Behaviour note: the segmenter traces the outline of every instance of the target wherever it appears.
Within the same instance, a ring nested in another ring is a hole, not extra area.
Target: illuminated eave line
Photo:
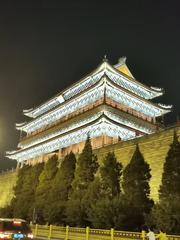
[[[67,105],[72,102],[76,100],[73,99],[70,99],[68,100],[61,105],[56,107],[55,109],[51,110],[50,110],[46,113],[42,115],[44,116],[40,116],[35,119],[31,120],[30,122],[26,123],[22,126],[21,127],[17,127],[18,131],[19,130],[27,131],[25,129],[29,127],[34,123],[36,123],[36,121],[38,121],[41,117],[45,118],[46,117],[50,114],[52,114],[59,110],[66,105]],[[102,87],[103,83],[102,81],[98,82],[97,82],[96,85],[91,86],[91,87],[84,92],[83,93],[83,94],[81,93],[80,92],[76,98],[77,99],[80,97],[82,97],[86,95],[88,91],[90,93],[95,89],[96,91],[97,87]]]
[[[39,128],[42,127],[41,125]],[[44,127],[46,124],[44,125],[43,123]],[[36,121],[35,119],[34,121]],[[101,88],[101,85],[100,86]],[[112,87],[112,86],[111,85],[111,87]],[[27,127],[27,126],[26,125],[26,127]]]
[[[68,87],[61,91],[53,97],[49,99],[49,100],[41,104],[34,108],[28,109],[31,111],[25,110],[23,110],[23,112],[26,111],[26,113],[32,113],[39,108],[40,108],[45,105],[49,102],[56,98],[57,98],[61,95],[62,95],[68,90],[71,88],[72,88],[88,78],[92,75],[94,75],[98,73],[100,66],[101,68],[102,63],[100,63],[97,68],[96,68],[92,71],[91,72],[91,73],[83,77],[78,81],[77,81],[69,87]],[[46,113],[45,111],[44,113]]]
[[[109,71],[109,74],[113,74],[117,77],[121,79],[120,80],[122,83],[122,85],[117,83],[119,86],[129,91],[130,92],[134,93],[136,95],[141,97],[145,99],[152,99],[163,94],[162,92],[158,92],[158,95],[156,91],[154,91],[150,88],[143,87],[143,84],[136,84],[139,82],[133,82],[128,79],[120,74],[120,72],[111,67],[108,63],[103,63],[106,64],[103,70],[105,76],[106,75],[107,75]],[[81,91],[81,90],[77,93],[73,92],[70,94],[69,92],[69,95],[72,95],[68,98],[72,98],[74,97],[80,92],[83,92],[83,90]],[[69,89],[63,94],[67,94],[69,90],[70,92],[71,90],[71,89]],[[112,81],[114,82],[113,79]],[[139,90],[137,89],[140,88]],[[99,80],[100,82],[100,79]],[[82,82],[83,84],[83,81]],[[153,95],[155,96],[152,96]],[[145,97],[146,96],[148,97]]]
[[[126,82],[130,81],[134,83],[135,85],[140,86],[141,86],[141,88],[148,92],[152,92],[160,94],[161,92],[150,88],[147,86],[139,82],[125,74],[119,71],[107,62],[103,62],[93,71],[89,74],[82,78],[78,81],[69,87],[68,87],[64,90],[57,94],[52,98],[48,101],[32,109],[28,110],[24,110],[25,115],[36,118],[35,117],[39,116],[38,112],[34,117],[33,115],[33,113],[39,109],[40,113],[41,111],[41,107],[43,110],[43,107],[49,103],[54,102],[52,101],[57,101],[57,105],[59,105],[57,100],[58,96],[63,95],[68,91],[74,87],[75,87],[80,83],[84,81],[93,75],[97,74],[98,72],[102,71],[102,67],[103,65],[105,70],[107,68],[106,65],[113,71],[121,77],[124,77]],[[42,114],[47,112],[48,110],[49,109],[42,111],[43,112],[39,114],[41,115]],[[54,106],[50,108],[50,110],[54,108]]]
[[[134,119],[128,119],[127,122],[129,121],[130,122],[126,125],[127,124],[122,122],[125,121],[125,117],[123,116],[118,115],[107,110],[101,110],[95,114],[99,115],[100,113],[102,117],[102,113],[103,114],[113,121],[124,126],[126,126],[125,125],[131,129],[134,129],[140,133],[144,134],[148,134],[154,132],[154,129],[151,129],[147,127],[146,129],[149,129],[149,131],[145,130],[145,125],[144,128],[142,126],[136,122],[134,124],[133,120]],[[37,144],[42,143],[47,140],[46,136],[48,136],[48,134],[44,134],[44,136],[38,136],[40,137],[38,138],[34,138],[34,143],[31,138],[31,140],[29,143],[23,142],[21,144],[22,148],[24,145],[24,148],[31,147]],[[95,116],[95,118],[94,120],[90,119],[84,118],[79,126],[79,127],[83,127],[85,121],[87,120],[87,124],[90,123],[100,117],[101,116]],[[63,134],[63,132],[58,134],[56,133],[63,127],[59,127],[59,129],[56,129],[54,132],[54,137],[60,135],[61,134]],[[74,130],[78,127],[76,126],[75,126],[71,128],[71,130]],[[53,136],[50,136],[47,138],[49,139],[53,138]],[[116,118],[119,118],[119,121],[118,119],[114,119],[114,114]],[[62,129],[66,129],[66,125],[65,127]],[[79,121],[76,121],[76,125],[77,123]],[[137,120],[136,117],[134,120]],[[32,144],[30,144],[31,143],[32,141]],[[106,106],[105,104],[104,106]],[[70,128],[69,130],[70,132]],[[144,131],[142,130],[144,129]],[[53,133],[51,134],[53,135]],[[138,126],[139,125],[139,128]],[[65,130],[64,131],[65,133]],[[43,138],[44,137],[44,140]]]
[[[109,71],[111,73],[120,76],[118,77],[124,79],[121,81],[127,82],[127,86],[129,84],[133,84],[135,88],[136,87],[140,87],[142,92],[146,92],[147,95],[151,96],[150,99],[154,98],[163,94],[163,91],[157,91],[139,82],[123,73],[122,73],[112,66],[107,62],[103,62],[99,67],[99,72],[101,72],[103,68],[104,73],[105,71]],[[73,85],[73,86],[62,93],[65,94],[69,91],[75,87],[80,83],[81,83],[86,79],[82,79],[79,83],[79,81],[77,82],[78,84]],[[151,93],[155,93],[153,94],[157,95],[152,97]],[[87,78],[91,76],[90,73],[87,77]],[[137,90],[136,94],[139,95]],[[131,91],[130,89],[130,85],[129,87],[129,91]],[[103,66],[105,67],[102,67]],[[98,73],[98,70],[97,71]]]
[[[69,131],[77,129],[78,126],[76,126],[72,127],[73,124],[71,124],[69,128],[70,129],[65,132],[65,130],[67,127],[68,126],[63,127],[63,128],[59,126],[59,128],[55,130],[52,134],[53,136],[53,134],[55,135],[56,133],[56,136],[63,134]],[[96,119],[100,117],[98,116],[94,116],[94,119],[92,120],[93,119],[88,119],[90,120],[86,123],[90,123],[95,120],[98,120]],[[39,139],[44,137],[45,138],[47,138],[45,137],[49,134],[45,134],[44,136],[40,136],[39,138],[35,138],[34,141],[38,140],[37,141],[39,140],[37,139],[41,140]],[[79,128],[83,126],[85,123],[83,125],[83,121],[84,119],[85,122],[86,118],[84,118],[81,123],[79,126]],[[62,132],[58,134],[57,133],[61,128]],[[43,141],[43,139],[39,142],[43,143],[43,142],[47,140],[45,139]],[[50,139],[54,137],[52,136],[50,137],[49,135],[49,138],[47,139]],[[33,146],[37,144],[38,143],[35,143],[30,146]],[[78,123],[78,121],[76,121],[74,125]],[[101,112],[95,114],[99,114],[100,116]],[[25,143],[24,143],[25,146],[27,144]],[[21,144],[23,147],[23,143]],[[30,142],[31,144],[31,141]]]
[[[132,98],[137,99],[147,104],[147,105],[155,107],[156,109],[160,109],[168,112],[168,111],[172,110],[170,109],[164,108],[160,106],[157,104],[151,102],[145,99],[140,96],[137,96],[137,95],[133,93],[128,90],[121,87],[118,84],[114,83],[106,74],[107,79],[107,83],[108,82],[114,86],[115,88],[119,89],[123,92],[130,96],[130,97],[134,97]]]
[[[32,146],[33,147],[28,147],[23,149],[17,150],[15,153],[11,154],[9,152],[9,156],[16,154],[21,153],[34,148],[35,147],[41,146],[42,145],[59,138],[66,135],[70,134],[76,130],[77,131],[81,129],[82,129],[82,127],[78,127],[78,128],[71,130],[65,133],[59,135],[43,142]],[[95,124],[99,123],[97,122],[103,119],[104,118],[111,123],[120,127],[128,130],[132,132],[134,132],[134,130],[132,128],[125,126],[124,125],[119,123],[115,121],[110,119],[110,118],[103,114],[100,117],[93,121],[89,123],[84,125],[83,128],[85,128],[94,124]],[[143,133],[142,133],[143,135],[145,134]]]
[[[125,74],[126,73],[121,72],[118,70],[113,66],[109,64],[109,65],[117,74],[121,75],[121,73],[123,74],[122,75],[130,81],[135,83],[136,84],[141,86],[142,88],[147,89],[147,91],[153,92],[156,93],[162,93],[160,92],[164,93],[164,92],[163,88],[162,91],[158,91],[154,89],[152,89],[148,86],[144,84],[143,84],[135,79]]]
[[[71,98],[67,100],[53,109],[50,110],[43,114],[39,116],[35,119],[33,119],[27,123],[26,123],[20,127],[17,127],[17,130],[23,130],[24,127],[28,127],[28,125],[36,121],[42,117],[44,117],[48,115],[50,113],[52,113],[58,110],[65,105],[67,105],[71,102],[75,100]],[[101,87],[103,85],[103,81],[98,81],[98,82],[84,91],[77,94],[76,97],[77,98],[84,95],[88,92],[89,92],[95,88],[97,87]]]
[[[114,114],[120,116],[118,117],[128,118],[126,119],[133,118],[132,121],[135,121],[136,120],[141,122],[140,125],[143,124],[145,124],[152,128],[152,127],[156,127],[154,126],[156,125],[150,122],[147,122],[146,120],[139,118],[136,116],[123,111],[119,109],[115,109],[110,105],[106,103],[106,104],[103,105],[106,106],[108,110],[108,112],[110,112],[111,114],[111,110],[113,115]]]
[[[130,92],[128,93],[131,93],[137,96],[142,97],[137,94],[135,93],[134,93],[131,91],[127,89],[123,88],[124,89],[128,91]],[[63,106],[62,105],[62,103],[59,103],[58,106],[52,108],[55,109],[57,107]],[[95,86],[98,82],[94,84],[88,88],[86,90],[90,88],[91,87]],[[74,96],[77,96],[85,91],[82,91],[77,94]],[[46,113],[50,111],[52,111],[52,109],[51,109],[47,111],[46,112]],[[71,98],[67,100],[66,101],[66,102],[71,99]],[[114,83],[113,80],[112,82]],[[117,85],[119,86],[118,83]],[[40,114],[39,117],[41,116]],[[100,79],[99,80],[100,82]],[[144,98],[142,98],[142,99],[143,99]],[[65,103],[65,102],[64,101],[64,103]],[[43,115],[43,114],[42,113],[42,115]],[[37,119],[37,118],[36,117],[36,119]],[[26,125],[26,124],[25,123],[25,125]]]
[[[127,140],[135,137],[135,131],[131,132],[125,128],[119,127],[121,128],[116,128],[119,126],[113,125],[109,125],[109,122],[106,121],[105,122],[103,118],[102,120],[92,126],[84,128],[85,129],[80,129],[82,134],[84,131],[85,137],[78,135],[81,133],[74,135],[74,144],[81,142],[86,140],[86,137],[89,132],[91,132],[91,136],[95,137],[100,135],[97,132],[101,133],[102,131],[107,135],[112,137],[112,132],[116,133],[114,136],[118,137],[119,136]],[[39,156],[40,156],[46,153],[47,154],[51,152],[59,149],[62,147],[67,147],[71,145],[69,139],[64,139],[65,141],[64,140],[63,142],[63,137],[54,140],[50,142],[45,146],[41,145],[41,149],[39,146],[39,148],[35,147],[28,150],[24,153],[18,153],[8,157],[12,159],[15,159],[19,161],[23,161],[29,159]],[[90,129],[92,129],[92,133],[91,131]],[[118,136],[117,134],[118,131]]]
[[[75,119],[76,122],[80,120],[77,119],[87,118],[89,114],[90,115],[94,114],[98,114],[98,112],[106,111],[110,113],[108,114],[114,114],[118,116],[120,118],[125,118],[126,116],[127,114],[127,119],[130,121],[137,121],[135,120],[142,122],[138,125],[145,124],[146,124],[150,127],[148,128],[153,128],[155,125],[153,123],[149,122],[147,123],[145,120],[137,118],[136,116],[129,114],[120,110],[115,109],[110,105],[108,103],[104,103],[100,105],[95,107],[96,108],[91,109],[86,112],[83,112],[78,115],[78,116],[79,117],[75,116],[67,122],[66,124],[67,120],[65,120],[57,126],[55,126],[50,130],[53,131],[58,131],[63,125],[63,128],[66,128],[69,124],[73,123],[74,119]],[[26,143],[26,140],[28,141],[32,141],[36,139],[38,137],[37,136],[30,136],[28,137],[30,138],[24,139],[24,141],[21,141],[22,145]],[[47,129],[47,131],[42,132],[38,134],[39,137],[43,137],[43,136],[47,135],[50,129]],[[129,119],[128,114],[131,118],[135,118],[130,120]],[[123,116],[124,114],[125,116]],[[113,113],[114,112],[116,113]]]
[[[29,117],[35,118],[40,115],[41,115],[49,110],[50,110],[57,106],[58,104],[59,106],[59,101],[56,99],[59,97],[57,97],[53,99],[48,101],[47,103],[42,105],[41,107],[42,108],[38,107],[35,109],[32,110],[34,111],[28,112],[25,110],[23,110],[24,115],[25,115]],[[36,111],[37,113],[39,109],[39,114],[36,114]],[[44,107],[44,111],[43,109]]]
[[[59,123],[57,126],[53,126],[52,129],[52,131],[56,130],[59,126],[60,129],[61,126],[65,124],[64,128],[65,126],[66,128],[66,124],[68,126],[70,121],[70,124],[75,118],[76,120],[77,116],[75,116],[68,120],[68,124],[66,119],[65,121],[64,119],[64,121]],[[85,112],[80,113],[78,116],[78,118],[84,115],[90,114],[88,113],[92,111],[93,111],[102,106],[104,105],[98,105],[100,106],[96,106],[96,107]],[[28,140],[31,139],[31,140],[36,138],[36,134],[35,137],[33,134],[32,136],[31,135],[27,138]],[[46,134],[46,131],[46,130],[39,133],[38,132],[38,136],[40,136]],[[47,133],[49,130],[51,129],[47,129]],[[26,139],[25,140],[26,142]]]
[[[122,74],[119,74],[115,73],[110,70],[109,71],[109,73],[116,76],[117,78],[117,74],[123,83],[121,84],[123,85],[116,83],[117,84],[121,87],[122,87],[127,90],[137,95],[138,96],[148,100],[151,100],[152,99],[160,96],[163,95],[163,92],[155,93],[152,91],[150,91],[145,88],[140,87],[129,81],[123,76],[120,75]],[[106,73],[107,75],[108,73],[108,72]],[[132,85],[132,86],[129,85],[133,84]]]
[[[105,73],[101,78],[100,81],[96,82],[96,83],[85,90],[84,91],[77,94],[76,97],[77,99],[80,95],[81,96],[87,92],[89,92],[96,87],[100,87],[103,83],[102,79],[105,77],[106,77],[111,84],[117,88],[131,96],[132,96],[136,99],[140,99],[142,102],[146,102],[148,105],[153,106],[157,109],[161,109],[166,111],[167,113],[168,111],[168,109],[165,109],[148,101],[145,99],[133,93],[128,90],[121,87],[117,84],[112,81]],[[74,99],[71,98],[66,101],[62,103],[52,110],[50,110],[44,114],[43,115],[45,118],[49,112],[54,112],[65,105],[74,100]],[[43,116],[40,116],[36,118],[25,124],[20,127],[17,127],[18,130],[23,130],[24,127],[27,128],[29,124],[30,126],[32,122],[36,121]]]
[[[140,125],[139,123],[139,128],[136,127],[136,125],[138,125],[137,121],[136,123],[135,121],[134,126],[130,126],[126,125],[128,127],[132,129],[134,129],[134,131],[138,131],[140,133],[145,134],[149,134],[147,132],[140,129],[140,127],[141,123]],[[108,116],[108,114],[111,112],[107,112],[107,115],[112,121],[119,121],[111,118],[114,118],[111,116],[112,117]],[[120,116],[119,116],[115,113],[110,113],[113,115],[117,115],[118,118],[120,118]],[[128,118],[129,123],[132,122],[134,121],[131,119],[129,120]],[[121,116],[123,122],[124,117],[122,116]],[[151,129],[151,131],[152,133],[154,129]],[[125,125],[123,123],[120,124]],[[135,118],[136,120],[138,119],[136,118]]]

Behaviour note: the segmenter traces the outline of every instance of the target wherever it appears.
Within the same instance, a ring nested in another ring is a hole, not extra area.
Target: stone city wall
[[[13,196],[13,187],[15,186],[17,178],[17,173],[15,170],[13,171],[4,172],[0,173],[0,208],[4,207],[9,204]]]
[[[150,181],[151,191],[151,196],[156,202],[158,199],[158,191],[161,181],[163,169],[165,158],[169,149],[169,145],[172,143],[174,130],[178,134],[176,135],[180,136],[180,126],[176,126],[162,130],[154,134],[149,135],[139,138],[131,140],[124,142],[119,142],[111,145],[103,146],[105,147],[95,149],[94,152],[98,157],[101,164],[102,160],[109,151],[114,151],[117,158],[122,163],[124,168],[128,164],[132,156],[136,146],[136,144],[139,144],[140,151],[141,151],[145,159],[149,164],[151,169],[151,173],[152,177]],[[17,172],[15,171],[13,172],[6,172],[0,174],[0,208],[3,207],[9,203],[13,196],[13,187],[16,183],[17,177]]]
[[[100,161],[102,161],[102,160],[106,154],[110,151],[114,151],[116,156],[121,163],[122,163],[124,168],[127,164],[128,164],[132,156],[136,146],[136,144],[139,144],[140,151],[141,151],[145,159],[148,163],[150,166],[151,170],[151,174],[152,176],[150,181],[151,191],[151,196],[156,202],[158,199],[158,191],[161,181],[163,169],[165,158],[169,149],[169,145],[172,143],[174,131],[176,131],[177,135],[180,136],[180,126],[175,126],[177,127],[173,127],[162,130],[154,134],[144,136],[140,138],[135,139],[124,142],[120,142],[116,144],[109,146],[104,147],[100,149],[97,149],[94,151]]]

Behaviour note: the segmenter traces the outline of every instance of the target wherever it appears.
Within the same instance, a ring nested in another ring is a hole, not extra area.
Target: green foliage
[[[72,187],[72,182],[74,179],[75,170],[76,166],[76,158],[74,154],[74,153],[71,152],[70,154],[66,155],[64,159],[61,164],[60,168],[59,168],[57,173],[53,182],[52,191],[52,196],[54,200],[67,200],[69,195],[69,193]]]
[[[151,177],[149,164],[145,162],[143,156],[140,151],[138,145],[137,145],[136,149],[129,164],[126,167],[123,172],[123,181],[122,185],[124,192],[125,196],[127,199],[127,201],[136,206],[139,206],[141,210],[144,210],[145,212],[149,210],[149,205],[151,201],[149,199],[150,190],[149,181]]]
[[[122,221],[119,226],[121,227],[119,228],[125,231],[141,231],[143,226],[145,222],[145,218],[146,214],[139,205],[132,204],[132,202],[127,201],[127,196],[121,196],[122,202],[122,207],[123,205],[122,211],[124,215],[124,216],[122,219]]]
[[[25,166],[21,169],[19,169],[18,175],[18,179],[17,184],[15,188],[15,197],[12,199],[11,206],[13,209],[13,216],[16,217],[24,218],[28,220],[32,220],[33,209],[35,200],[35,191],[37,186],[39,182],[39,176],[43,169],[44,165],[45,164],[41,163],[34,166]]]
[[[98,200],[104,197],[104,192],[102,190],[102,185],[99,177],[95,177],[94,181],[92,181],[89,185],[89,187],[88,187],[86,192],[83,197],[83,202],[86,204],[86,208],[90,207],[92,202],[93,203],[94,203]]]
[[[110,197],[108,198],[112,198],[120,193],[120,179],[122,172],[122,164],[118,162],[113,151],[113,153],[109,152],[111,153],[108,153],[103,161],[103,164],[100,168],[100,172],[102,188],[104,192],[104,195]]]
[[[149,181],[151,177],[149,164],[145,162],[143,157],[140,151],[138,146],[137,146],[135,151],[130,162],[126,167],[123,172],[123,180],[122,185],[126,202],[127,208],[126,206],[127,211],[126,215],[127,215],[129,219],[134,219],[134,221],[131,227],[129,223],[129,229],[140,228],[142,224],[143,226],[145,219],[144,221],[145,214],[149,213],[153,205],[153,201],[149,199],[150,190]]]
[[[67,202],[66,215],[66,220],[67,224],[84,226],[88,224],[87,217],[85,202],[83,200],[89,185],[94,179],[94,177],[98,168],[97,158],[93,155],[91,143],[90,138],[88,137],[85,144],[84,148],[78,159],[75,174],[75,178],[72,184],[72,193],[71,193],[69,201]]]
[[[173,198],[169,199],[166,201],[164,200],[154,206],[151,212],[148,216],[147,219],[147,223],[156,227],[156,229],[162,229],[166,232],[170,234],[178,234],[179,236],[180,232],[179,226],[180,224],[180,197],[176,195],[174,195]]]
[[[89,226],[89,223],[87,219],[86,208],[86,207],[82,199],[82,198],[83,197],[79,198],[75,197],[77,198],[72,198],[67,202],[66,215],[66,223],[71,226],[84,227]]]
[[[79,193],[80,192],[86,191],[87,188],[90,182],[91,182],[94,180],[94,176],[99,166],[97,161],[97,157],[93,155],[91,143],[90,138],[88,137],[85,143],[85,144],[84,148],[77,161],[77,168],[75,174],[75,179],[73,182],[73,189],[74,193],[75,191]]]
[[[123,219],[125,218],[124,213],[123,205],[122,200],[119,196],[117,196],[112,199],[107,198],[103,198],[98,201],[94,204],[92,205],[91,212],[89,212],[89,219],[91,222],[93,226],[93,227],[98,228],[110,229],[111,228],[119,229],[122,225]]]
[[[108,153],[104,159],[99,171],[99,177],[96,177],[94,181],[90,185],[83,200],[86,200],[86,205],[88,218],[94,227],[98,227],[102,228],[103,226],[108,227],[117,226],[122,218],[121,211],[122,206],[119,195],[120,193],[120,179],[122,172],[122,164],[118,162],[116,158],[114,153]]]
[[[58,201],[53,202],[53,205],[51,202],[47,201],[46,205],[44,207],[43,214],[43,218],[46,223],[56,225],[63,225],[65,224],[64,217],[65,219],[65,215],[66,201],[62,201],[62,200],[58,202]]]
[[[49,193],[48,203],[45,206],[45,210],[46,208],[44,219],[45,217],[46,222],[51,223],[59,223],[64,224],[65,213],[64,213],[66,205],[66,201],[68,200],[68,197],[72,187],[72,182],[74,178],[75,169],[76,165],[76,160],[75,156],[72,152],[68,155],[66,155],[60,166],[60,167],[57,172],[55,177],[52,182],[51,190]]]
[[[35,198],[35,208],[37,216],[37,220],[40,222],[44,222],[44,216],[46,213],[46,209],[45,207],[48,202],[49,198],[49,194],[51,191],[52,186],[52,182],[55,176],[58,169],[57,165],[58,163],[58,159],[56,155],[53,155],[47,162],[44,167],[44,169],[40,175],[39,178],[39,183],[36,189]]]
[[[162,183],[160,187],[159,193],[160,201],[164,199],[167,199],[167,197],[171,197],[175,194],[179,195],[180,196],[180,154],[180,143],[178,142],[178,138],[176,134],[176,132],[174,132],[173,142],[170,146],[170,148],[167,154],[164,165],[164,169],[162,177]]]
[[[147,220],[148,221],[156,226],[156,228],[161,228],[168,232],[169,233],[176,234],[180,234],[179,226],[180,224],[180,168],[180,144],[177,137],[176,132],[174,132],[173,141],[167,154],[164,165],[164,169],[162,177],[162,183],[160,187],[159,194],[159,202],[153,209]]]
[[[150,192],[149,181],[151,177],[149,165],[145,162],[142,154],[137,146],[131,160],[123,172],[123,179],[121,183],[122,171],[122,165],[117,160],[114,153],[108,153],[103,160],[102,165],[97,173],[98,166],[97,159],[93,154],[91,142],[88,136],[85,146],[76,163],[75,155],[72,153],[66,156],[58,168],[58,160],[56,156],[51,157],[46,164],[38,164],[34,166],[25,166],[18,171],[18,179],[14,191],[15,195],[9,206],[0,210],[0,215],[6,217],[19,217],[31,220],[34,208],[38,218],[38,223],[46,223],[85,227],[86,226],[92,226],[96,228],[113,228],[128,231],[140,231],[142,226],[146,222],[150,226],[154,226],[158,229],[162,229],[166,232],[174,234],[180,234],[179,228],[180,224],[180,144],[174,132],[174,138],[166,158],[162,180],[162,184],[159,191],[160,195],[160,202],[153,206],[153,202],[149,197]]]

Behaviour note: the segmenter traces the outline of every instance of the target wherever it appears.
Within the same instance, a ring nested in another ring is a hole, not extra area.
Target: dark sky
[[[30,1],[0,0],[0,7],[0,169],[9,167],[13,164],[4,157],[5,151],[15,149],[18,143],[19,133],[15,129],[15,124],[25,120],[21,110],[30,108],[43,102],[91,71],[101,62],[103,55],[107,54],[110,63],[115,64],[120,56],[127,56],[127,64],[134,75],[138,80],[146,84],[164,88],[167,93],[156,101],[174,105],[174,111],[166,117],[167,124],[174,123],[177,115],[180,111],[179,93],[180,88],[180,10],[179,1],[167,0],[160,1],[142,0],[94,1],[78,0],[67,1],[57,0]]]

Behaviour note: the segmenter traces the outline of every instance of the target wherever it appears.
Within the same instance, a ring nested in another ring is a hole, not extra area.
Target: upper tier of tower
[[[149,87],[137,81],[133,76],[126,64],[126,58],[122,57],[124,58],[120,58],[119,63],[113,66],[108,62],[106,58],[103,61],[96,69],[85,77],[80,80],[58,94],[54,97],[42,104],[34,108],[27,110],[23,110],[24,114],[34,119],[31,120],[31,121],[19,124],[16,124],[17,129],[24,131],[28,133],[35,131],[54,121],[83,107],[87,104],[90,104],[94,101],[101,97],[105,94],[112,99],[135,110],[140,112],[148,117],[154,118],[163,115],[171,110],[171,106],[167,106],[159,104],[151,103],[149,100],[162,95],[163,93],[163,89],[153,87]],[[96,96],[93,96],[95,92],[96,92]]]

